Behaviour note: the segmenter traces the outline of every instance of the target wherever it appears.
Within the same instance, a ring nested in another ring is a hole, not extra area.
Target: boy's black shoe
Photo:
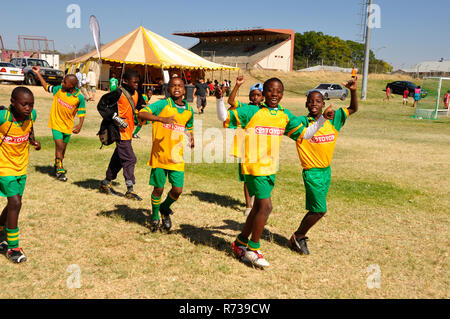
[[[289,242],[290,244],[291,249],[300,253],[301,254],[309,255],[310,254],[307,246],[308,237],[305,237],[301,239],[298,239],[294,233],[291,237]]]
[[[170,216],[174,212],[169,208],[168,210],[164,210],[160,208],[160,212],[162,217],[162,225],[165,230],[168,231],[171,229],[172,225],[171,219]]]
[[[14,249],[10,249],[7,251],[7,255],[6,255],[8,259],[15,263],[18,263],[25,262],[27,259],[23,252],[24,251],[20,248],[16,248]]]
[[[7,250],[8,244],[7,240],[6,231],[4,230],[2,231],[0,231],[0,252],[3,252]]]
[[[99,191],[102,193],[109,194],[107,195],[113,194],[113,191],[110,183],[106,184],[102,182],[101,182],[99,186]]]
[[[160,220],[158,219],[154,219],[153,221],[152,219],[151,226],[151,232],[155,232],[159,230],[160,230]]]
[[[56,178],[60,181],[64,181],[63,182],[67,181],[67,178],[64,172],[61,172],[56,174]]]
[[[125,193],[125,197],[129,199],[140,201],[142,201],[142,198],[133,191],[128,191]]]

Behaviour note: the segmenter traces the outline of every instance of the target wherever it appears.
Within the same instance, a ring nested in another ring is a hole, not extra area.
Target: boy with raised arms
[[[276,78],[271,78],[263,84],[263,93],[266,101],[260,105],[248,105],[232,110],[226,111],[222,98],[223,94],[222,89],[216,94],[218,118],[226,128],[241,128],[245,130],[244,147],[244,153],[242,157],[242,169],[250,196],[255,196],[254,205],[246,220],[244,227],[231,246],[236,257],[243,261],[259,268],[264,268],[270,265],[260,252],[260,237],[272,208],[271,193],[274,187],[277,168],[279,151],[282,134],[295,139],[307,139],[313,136],[325,119],[321,117],[317,124],[308,129],[288,110],[279,104],[283,96],[284,87],[282,81]],[[330,106],[324,114],[331,119],[333,113]]]
[[[65,75],[61,85],[56,86],[47,84],[40,72],[40,66],[33,66],[32,69],[40,81],[46,91],[53,94],[53,100],[48,125],[52,131],[53,139],[55,143],[55,160],[54,171],[57,179],[61,181],[67,181],[66,171],[63,166],[63,161],[68,143],[72,133],[77,134],[81,131],[86,113],[85,100],[78,87],[78,81],[76,76],[72,74]],[[74,120],[75,116],[79,116],[79,121],[78,125],[74,126]]]
[[[357,77],[343,84],[350,90],[351,97],[350,106],[347,108],[341,108],[335,111],[334,118],[325,122],[310,140],[296,140],[298,154],[303,168],[302,174],[306,192],[306,208],[308,212],[304,217],[298,229],[290,238],[290,245],[292,249],[302,254],[309,254],[306,234],[311,227],[320,219],[324,216],[327,211],[326,197],[330,185],[331,175],[331,171],[330,166],[337,138],[342,127],[349,116],[358,111],[358,104],[356,91],[357,83]],[[322,109],[326,106],[322,94],[318,91],[311,91],[307,97],[306,106],[309,112],[308,116],[298,117],[306,128],[311,125],[322,115]]]
[[[26,257],[19,244],[19,234],[18,219],[22,204],[22,198],[25,187],[27,175],[27,169],[29,158],[29,145],[34,146],[36,150],[40,150],[41,146],[39,142],[34,139],[34,134],[33,125],[36,120],[36,112],[34,109],[34,97],[31,91],[25,87],[17,87],[12,91],[11,98],[11,104],[9,108],[4,107],[0,107],[0,196],[7,198],[7,204],[0,216],[0,251],[6,251],[6,255],[8,259],[15,263],[20,263],[26,261]]]
[[[184,183],[184,162],[183,157],[184,135],[187,130],[190,140],[190,148],[194,147],[193,125],[194,119],[194,113],[193,109],[183,98],[185,91],[184,83],[180,77],[173,77],[168,84],[169,98],[158,101],[143,108],[138,114],[138,118],[143,124],[147,121],[153,121],[152,128],[152,138],[153,142],[152,146],[151,155],[148,165],[152,167],[150,178],[150,183],[154,188],[151,196],[152,208],[152,231],[160,230],[160,223],[159,212],[161,212],[162,218],[162,225],[165,230],[170,231],[172,224],[170,216],[173,212],[170,207],[181,195]],[[172,185],[172,187],[165,200],[161,203],[165,183],[167,178]]]

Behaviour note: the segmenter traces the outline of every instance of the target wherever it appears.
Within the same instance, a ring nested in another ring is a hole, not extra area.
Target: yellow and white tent
[[[238,68],[232,67],[211,62],[203,58],[173,42],[141,26],[133,31],[101,47],[101,61],[114,62],[124,64],[140,64],[165,69],[169,69],[173,68],[185,70],[194,70],[198,69],[207,71],[224,70],[237,70]],[[68,61],[67,64],[74,65],[84,64],[89,61],[95,61],[99,59],[98,52],[94,50],[86,54],[75,59]]]

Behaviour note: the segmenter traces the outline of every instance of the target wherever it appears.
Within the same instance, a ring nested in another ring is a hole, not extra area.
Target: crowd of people
[[[331,177],[331,160],[338,135],[349,116],[358,110],[355,77],[343,84],[350,90],[350,106],[333,111],[332,106],[325,108],[324,96],[318,91],[309,92],[306,100],[307,116],[296,116],[280,104],[283,97],[284,85],[280,79],[274,77],[251,86],[247,101],[238,101],[235,95],[245,81],[244,76],[238,76],[235,87],[230,91],[230,81],[219,84],[201,78],[194,88],[198,113],[202,114],[206,105],[206,95],[215,94],[217,117],[224,127],[236,130],[232,154],[239,159],[239,181],[244,182],[245,211],[246,223],[231,245],[231,250],[239,260],[258,268],[266,268],[270,263],[262,256],[260,238],[272,208],[271,195],[275,182],[282,135],[286,136],[295,141],[299,159],[303,169],[302,175],[306,191],[306,214],[290,238],[290,248],[302,254],[309,254],[306,234],[327,212],[326,199]],[[188,136],[190,148],[194,148],[194,109],[185,100],[186,90],[182,77],[172,77],[168,84],[168,97],[150,104],[151,94],[145,98],[139,91],[139,74],[131,69],[124,72],[122,84],[111,80],[111,91],[101,97],[97,107],[102,119],[98,135],[104,145],[115,144],[115,149],[107,167],[105,177],[99,184],[99,191],[109,195],[121,195],[111,185],[122,169],[127,189],[125,197],[132,200],[143,200],[134,190],[135,180],[134,171],[137,160],[131,143],[137,126],[152,124],[152,145],[150,159],[147,164],[151,167],[150,184],[153,188],[151,196],[151,227],[153,232],[160,230],[170,231],[172,227],[172,206],[182,194],[184,182],[183,140]],[[16,87],[11,94],[11,105],[0,109],[0,196],[7,197],[7,203],[0,216],[0,249],[6,252],[7,258],[16,263],[24,262],[26,257],[19,243],[18,217],[22,206],[22,197],[25,187],[30,144],[38,151],[41,147],[33,132],[37,115],[35,110],[33,93],[27,87]],[[60,181],[68,181],[63,163],[66,149],[72,134],[78,134],[82,129],[86,113],[85,102],[78,75],[67,74],[60,85],[50,85],[40,76],[39,67],[32,67],[44,89],[54,96],[48,125],[51,130],[55,146],[54,176]],[[162,198],[167,178],[171,186],[166,198]],[[224,97],[228,94],[229,109],[225,107]],[[85,95],[92,99],[92,88]],[[79,118],[78,125],[74,123],[75,116]],[[92,83],[88,75],[86,83]]]

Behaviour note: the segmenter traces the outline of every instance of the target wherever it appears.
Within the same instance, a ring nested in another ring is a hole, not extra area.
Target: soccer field
[[[310,256],[302,256],[288,249],[288,240],[305,214],[305,196],[300,164],[293,140],[283,137],[280,155],[280,165],[272,195],[273,209],[262,237],[261,248],[271,267],[257,271],[232,257],[230,245],[245,222],[243,184],[238,181],[237,163],[186,163],[184,193],[173,206],[173,228],[171,234],[150,232],[151,203],[150,170],[146,164],[151,150],[151,126],[144,126],[133,146],[137,157],[135,190],[145,200],[138,202],[98,193],[98,183],[103,177],[115,146],[102,147],[96,135],[101,121],[94,102],[87,102],[87,115],[81,134],[71,136],[64,163],[68,171],[66,183],[57,181],[51,174],[54,162],[54,144],[47,123],[53,97],[40,87],[30,87],[35,94],[35,107],[38,117],[35,127],[36,137],[42,144],[42,151],[31,149],[27,183],[19,220],[21,246],[28,258],[27,263],[16,265],[0,255],[0,298],[446,298],[450,298],[448,254],[450,214],[450,116],[435,121],[413,119],[414,109],[403,105],[400,95],[383,102],[385,84],[401,77],[374,75],[369,78],[369,100],[360,103],[358,112],[350,117],[340,132],[333,159],[331,185],[328,195],[328,214],[308,232]],[[256,72],[249,75],[238,99],[246,102],[248,88],[257,80],[263,80],[275,75],[284,81],[286,92],[281,104],[297,115],[306,115],[304,92],[322,82],[341,82],[347,78],[342,74],[320,73],[314,74]],[[211,127],[222,128],[216,117],[215,98],[210,97],[204,114],[195,116],[196,136]],[[7,105],[13,85],[0,85],[0,104]],[[123,192],[127,189],[120,173],[114,189]],[[373,286],[374,269],[379,269],[380,287]],[[336,108],[350,104],[348,100],[332,100]],[[196,148],[208,147],[210,140],[196,141]],[[2,209],[7,200],[0,199]],[[164,197],[170,188],[167,182]],[[78,282],[81,288],[72,288]]]

